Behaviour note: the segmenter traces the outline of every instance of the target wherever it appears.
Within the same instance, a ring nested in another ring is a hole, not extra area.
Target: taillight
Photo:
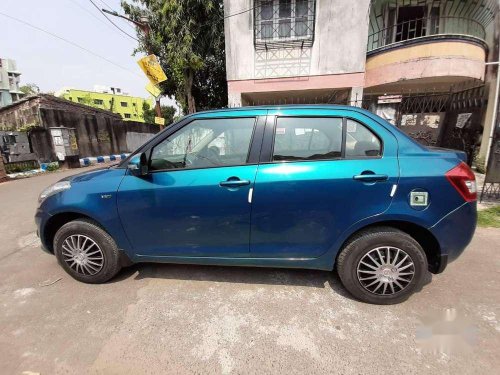
[[[449,181],[455,188],[465,201],[469,202],[477,200],[477,191],[475,178],[474,174],[467,164],[462,162],[446,173],[446,176]]]

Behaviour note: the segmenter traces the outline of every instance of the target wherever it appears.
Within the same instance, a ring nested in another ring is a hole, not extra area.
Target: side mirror
[[[145,153],[141,153],[140,155],[136,155],[132,158],[130,160],[127,166],[127,168],[132,175],[137,176],[146,176],[148,173],[148,165],[147,158]]]

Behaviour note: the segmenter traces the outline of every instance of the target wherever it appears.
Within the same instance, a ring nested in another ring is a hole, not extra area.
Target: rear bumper
[[[440,243],[440,263],[435,273],[440,273],[446,268],[447,264],[453,261],[459,257],[471,241],[475,231],[477,220],[477,207],[476,202],[467,202],[451,212],[429,229]]]

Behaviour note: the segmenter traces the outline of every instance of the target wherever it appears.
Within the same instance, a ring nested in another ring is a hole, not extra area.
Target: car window
[[[245,164],[247,159],[256,118],[238,118],[236,119],[218,119],[196,120],[188,124],[153,148],[151,156],[150,170],[181,169],[188,169],[240,165]]]
[[[381,144],[379,138],[367,128],[363,125],[351,119],[347,119],[346,126],[346,146],[345,157],[377,157],[381,155]]]
[[[342,133],[342,118],[308,118],[300,117],[295,118],[283,117],[277,119],[273,153],[273,161],[307,160],[332,159],[341,157]]]

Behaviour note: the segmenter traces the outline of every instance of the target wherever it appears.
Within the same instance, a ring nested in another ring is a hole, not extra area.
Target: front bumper
[[[468,245],[472,239],[475,231],[477,220],[477,206],[476,202],[467,202],[451,212],[430,228],[431,233],[433,234],[440,244],[440,263],[436,273],[440,273],[445,269],[447,264],[453,261],[459,257]]]
[[[45,228],[48,221],[51,216],[50,215],[39,208],[38,208],[35,215],[35,222],[37,230],[37,234],[41,241],[41,248],[46,252],[52,254],[52,252],[49,247],[47,243],[47,239],[45,237]]]

